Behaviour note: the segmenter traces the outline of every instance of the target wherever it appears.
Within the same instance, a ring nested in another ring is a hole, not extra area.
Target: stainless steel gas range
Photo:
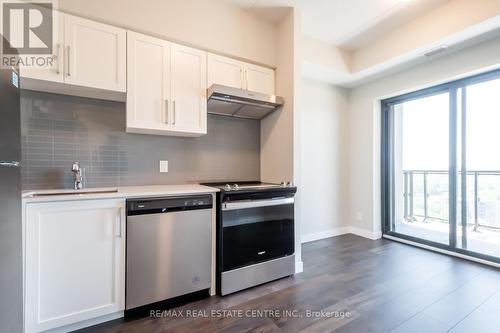
[[[217,280],[217,292],[221,295],[225,295],[287,276],[294,274],[295,270],[295,262],[294,249],[295,245],[294,226],[294,198],[297,188],[289,183],[275,184],[256,182],[227,182],[222,183],[203,183],[203,185],[219,188],[220,192],[217,195],[217,256],[216,260]]]

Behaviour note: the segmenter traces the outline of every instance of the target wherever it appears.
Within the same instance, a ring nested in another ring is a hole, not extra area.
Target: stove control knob
[[[224,186],[225,191],[226,190],[227,191],[231,191],[231,185],[227,184]]]
[[[292,187],[293,185],[294,184],[290,181],[289,180],[286,184],[287,187]]]
[[[239,185],[238,184],[234,184],[233,186],[233,190],[239,190]]]
[[[287,183],[286,182],[282,182],[281,181],[280,186],[285,187],[287,186]]]

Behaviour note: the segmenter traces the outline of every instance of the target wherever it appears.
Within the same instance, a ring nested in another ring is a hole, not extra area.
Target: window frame
[[[381,222],[382,234],[391,236],[433,247],[474,257],[493,262],[500,263],[500,258],[472,251],[457,247],[457,232],[459,224],[464,222],[458,220],[458,208],[463,209],[458,203],[459,183],[458,164],[459,158],[464,161],[465,153],[458,150],[458,139],[463,145],[464,136],[458,137],[459,130],[462,132],[464,128],[465,106],[466,98],[465,93],[461,94],[460,102],[458,99],[458,93],[461,88],[463,93],[465,87],[479,83],[500,79],[500,68],[491,71],[451,81],[400,95],[381,100],[381,203]],[[449,243],[445,244],[415,237],[394,231],[394,212],[395,200],[394,195],[395,191],[394,180],[394,124],[393,107],[398,104],[443,93],[449,93],[449,166],[448,170],[449,178]],[[461,128],[459,128],[458,109],[461,105]],[[464,185],[462,181],[462,195],[464,195],[463,189]]]

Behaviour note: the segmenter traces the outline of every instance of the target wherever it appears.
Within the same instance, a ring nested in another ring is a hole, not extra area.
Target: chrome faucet
[[[82,169],[80,166],[79,162],[74,162],[71,170],[73,172],[74,178],[74,188],[75,190],[79,190],[83,188],[83,178]]]

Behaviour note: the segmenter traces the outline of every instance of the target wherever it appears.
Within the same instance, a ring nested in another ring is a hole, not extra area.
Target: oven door
[[[283,198],[263,200],[237,201],[222,204],[222,270],[227,271],[237,268],[289,255],[294,254],[294,197],[289,198]]]

